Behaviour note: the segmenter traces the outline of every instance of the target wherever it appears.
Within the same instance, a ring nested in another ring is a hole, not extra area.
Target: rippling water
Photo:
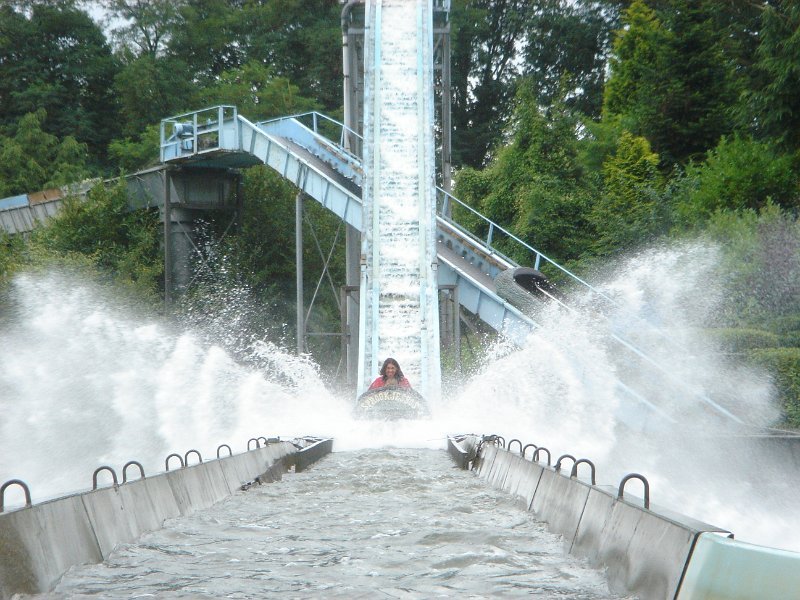
[[[48,598],[139,598],[143,597],[196,598],[320,597],[333,598],[425,598],[464,595],[468,597],[611,598],[603,573],[564,553],[561,538],[551,534],[511,496],[491,489],[473,474],[455,469],[445,451],[420,449],[387,449],[334,453],[304,473],[286,475],[282,481],[240,492],[212,508],[189,517],[168,521],[164,529],[143,536],[139,544],[119,547],[104,564],[72,568]]]

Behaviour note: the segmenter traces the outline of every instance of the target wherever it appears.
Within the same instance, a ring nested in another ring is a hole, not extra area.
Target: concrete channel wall
[[[592,565],[605,569],[611,590],[618,593],[633,594],[642,599],[678,599],[775,600],[800,597],[800,554],[738,542],[727,531],[653,505],[645,509],[642,500],[626,494],[620,499],[617,488],[595,485],[492,444],[478,444],[480,438],[469,436],[448,440],[448,450],[458,465],[473,469],[492,486],[522,498],[527,508],[552,531],[563,536],[568,552],[587,558]]]
[[[332,450],[332,439],[319,441],[300,450],[291,442],[277,442],[245,453],[213,460],[114,486],[65,497],[0,515],[0,598],[8,598],[17,593],[42,593],[51,590],[67,570],[74,565],[103,562],[118,544],[134,542],[141,534],[161,528],[166,519],[188,515],[211,506],[250,483],[275,481],[288,468],[303,469]]]

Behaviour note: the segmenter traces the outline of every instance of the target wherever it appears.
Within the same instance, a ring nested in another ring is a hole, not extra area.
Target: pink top
[[[371,390],[380,388],[385,387],[385,383],[382,376],[378,376],[373,382],[368,389]],[[403,388],[411,388],[410,384],[407,378],[403,377],[398,383],[398,387]]]

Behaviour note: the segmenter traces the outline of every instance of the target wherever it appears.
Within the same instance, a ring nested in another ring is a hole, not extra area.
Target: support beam
[[[304,275],[303,252],[303,206],[304,196],[302,192],[298,192],[295,199],[296,209],[295,213],[296,245],[296,301],[297,351],[298,355],[305,353],[305,330],[304,307],[304,288],[303,283]]]
[[[167,168],[165,171],[164,183],[165,181],[163,211],[164,237],[164,291],[165,313],[169,312],[172,301],[172,267],[171,230],[171,169]]]
[[[347,293],[342,308],[346,319],[344,332],[347,336],[346,353],[342,356],[346,361],[346,383],[355,385],[357,376],[358,366],[359,313],[358,294]],[[349,290],[358,290],[360,279],[360,263],[362,238],[360,231],[348,225],[346,231],[346,285]]]

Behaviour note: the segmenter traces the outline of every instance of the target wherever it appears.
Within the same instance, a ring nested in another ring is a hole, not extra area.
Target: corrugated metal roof
[[[57,188],[50,189],[44,190],[37,192],[28,194],[28,198],[31,205],[60,199],[64,196],[62,190]]]
[[[0,211],[8,210],[30,205],[29,204],[28,197],[26,194],[19,195],[0,199]]]

